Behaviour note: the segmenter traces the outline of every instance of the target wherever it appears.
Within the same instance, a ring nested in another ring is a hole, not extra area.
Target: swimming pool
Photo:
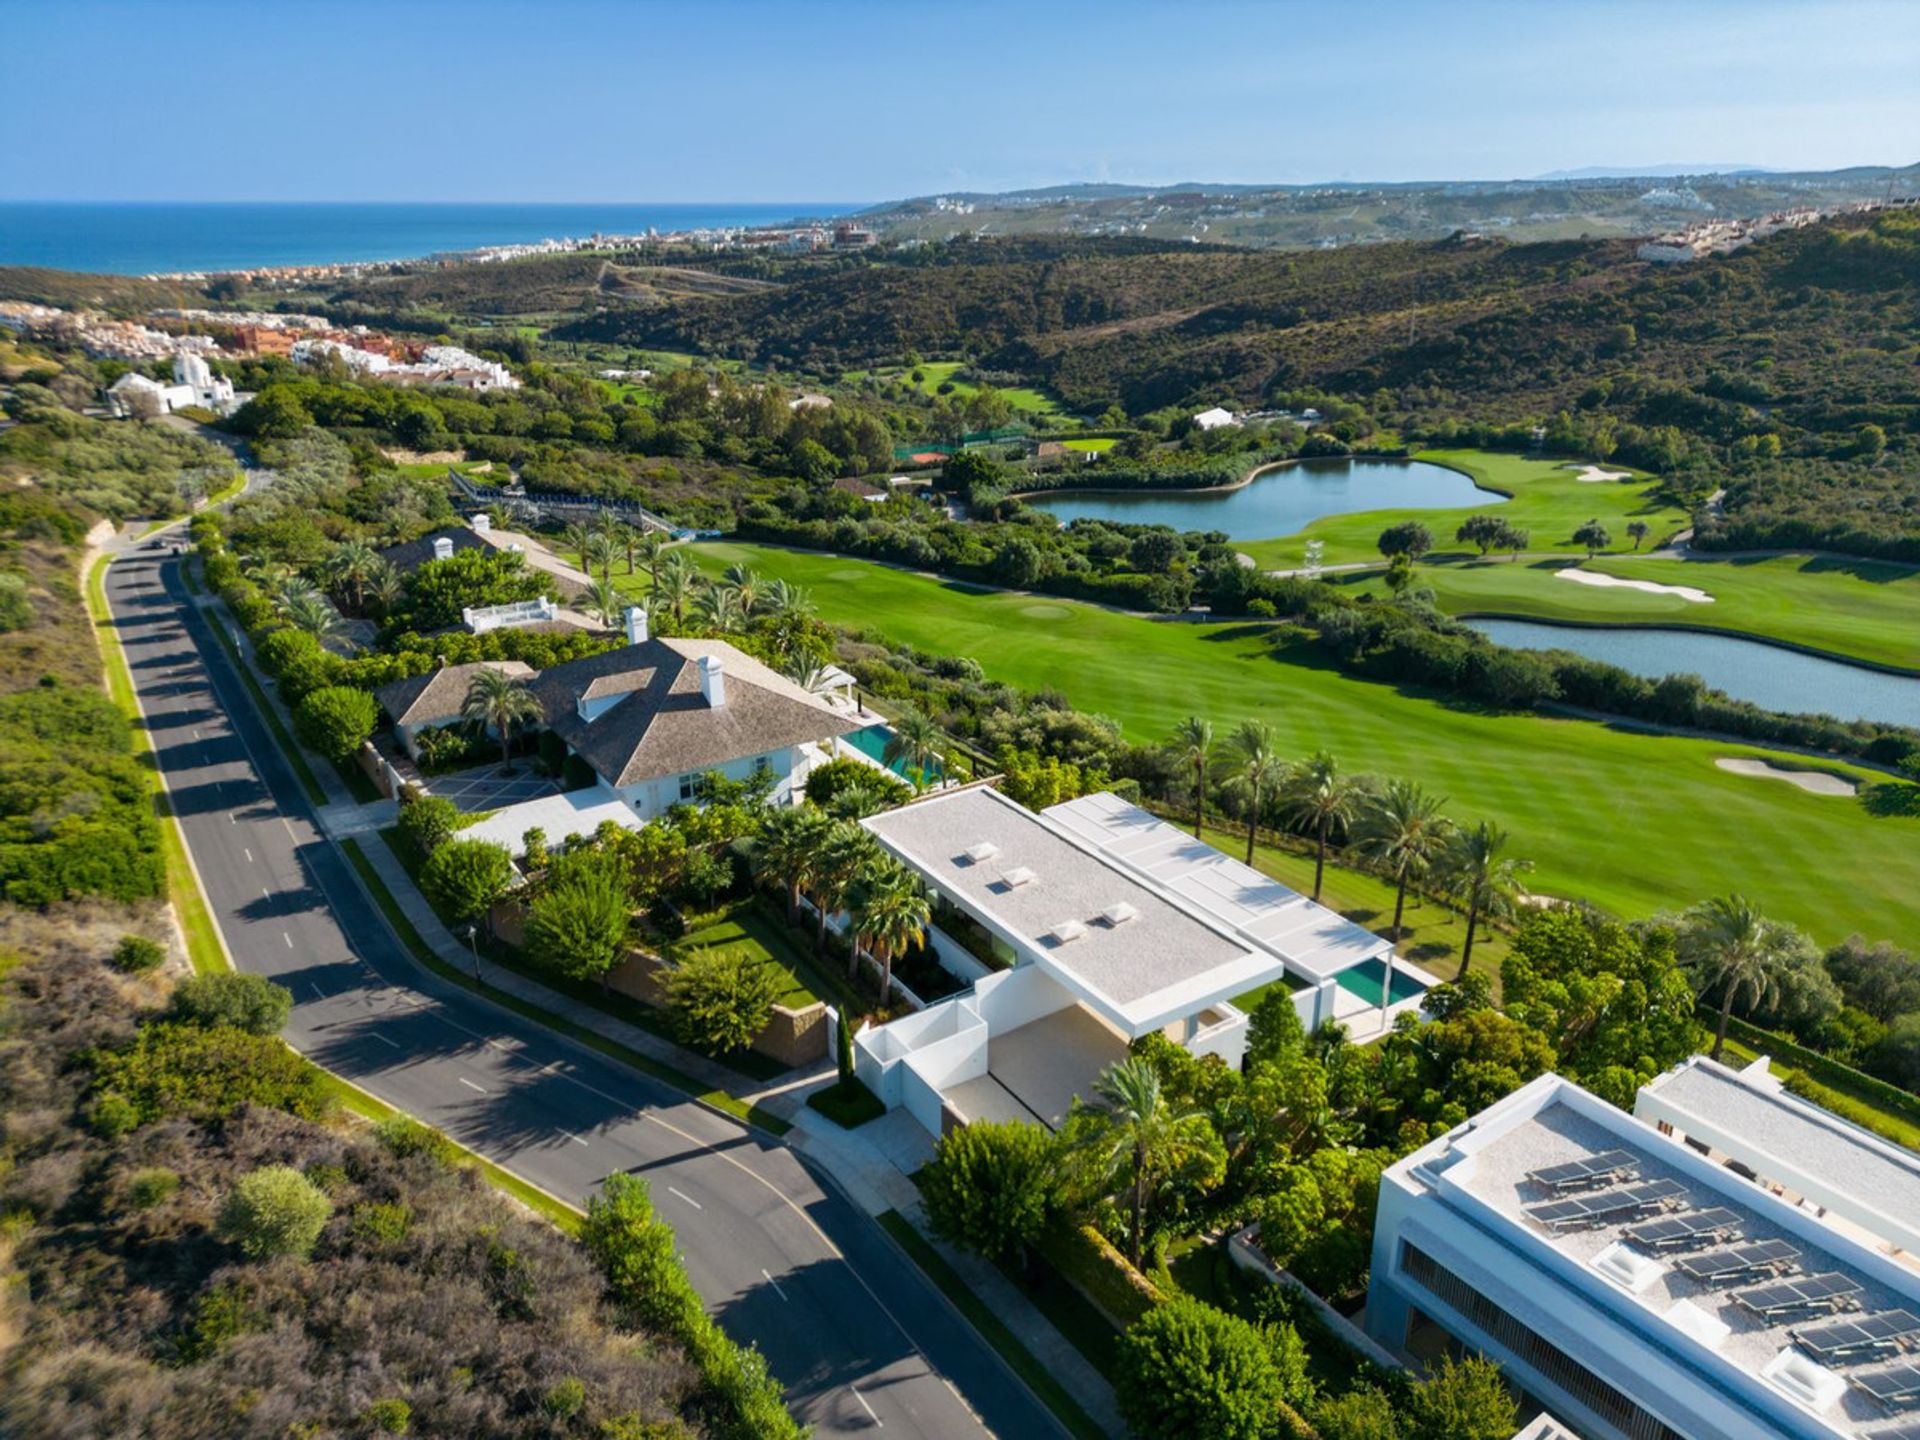
[[[1366,961],[1338,972],[1334,978],[1340,987],[1377,1007],[1381,1002],[1382,983],[1385,966],[1380,959]],[[1391,1004],[1421,996],[1427,988],[1425,984],[1403,969],[1396,967],[1392,979]]]
[[[840,737],[847,743],[874,761],[884,765],[894,773],[910,781],[915,778],[905,760],[897,760],[890,764],[885,761],[885,749],[893,733],[885,723],[876,723]],[[929,781],[941,779],[941,768],[936,765],[931,775],[925,778]]]

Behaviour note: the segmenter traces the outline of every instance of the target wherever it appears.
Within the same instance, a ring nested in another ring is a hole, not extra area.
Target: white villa
[[[115,418],[129,418],[143,413],[143,397],[151,401],[146,413],[167,414],[186,407],[201,407],[221,417],[232,413],[249,397],[237,394],[230,379],[214,374],[203,355],[183,351],[173,356],[173,384],[164,384],[136,371],[129,371],[107,388],[107,400]]]
[[[1234,413],[1222,407],[1214,407],[1193,415],[1192,420],[1195,427],[1203,431],[1219,428],[1237,426],[1240,422]]]
[[[1196,1054],[1215,1054],[1236,1067],[1244,1054],[1250,1005],[1273,986],[1284,986],[1306,1028],[1334,1019],[1363,1039],[1379,1033],[1400,1013],[1417,1007],[1432,978],[1394,959],[1388,942],[1108,792],[1086,796],[1035,814],[989,787],[947,791],[862,822],[938,899],[930,942],[943,967],[974,984],[959,995],[855,1036],[859,1078],[890,1107],[905,1106],[933,1135],[977,1119],[1033,1119],[1055,1128],[1104,1067],[1124,1057],[1129,1041],[1159,1031]]]

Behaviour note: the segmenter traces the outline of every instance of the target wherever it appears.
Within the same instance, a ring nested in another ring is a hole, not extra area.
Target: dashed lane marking
[[[763,1267],[762,1272],[763,1276],[785,1303],[788,1299],[786,1293],[777,1280],[773,1278],[768,1270]]]
[[[667,1191],[697,1210],[704,1209],[701,1204],[674,1187],[668,1186]]]
[[[866,1399],[856,1387],[849,1385],[850,1391],[872,1420],[876,1428],[884,1428],[884,1422],[880,1419]]]
[[[477,1092],[483,1094],[489,1093],[485,1088],[464,1077],[459,1077],[460,1083]]]

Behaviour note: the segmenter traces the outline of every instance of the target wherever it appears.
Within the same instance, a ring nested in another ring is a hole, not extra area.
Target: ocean
[[[0,201],[0,265],[40,266],[83,272],[138,274],[415,258],[438,252],[574,236],[769,224],[847,214],[862,207],[856,203],[614,204],[24,202]]]

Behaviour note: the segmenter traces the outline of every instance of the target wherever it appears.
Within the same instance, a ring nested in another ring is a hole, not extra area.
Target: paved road
[[[1061,1428],[874,1224],[782,1147],[655,1082],[445,983],[414,965],[363,896],[343,858],[318,832],[306,800],[198,610],[187,598],[173,557],[139,549],[108,569],[107,592],[159,762],[207,896],[237,965],[286,984],[296,1000],[285,1036],[302,1053],[554,1193],[581,1204],[605,1175],[622,1169],[649,1179],[656,1205],[677,1230],[691,1279],[731,1335],[760,1345],[799,1414],[825,1436],[885,1429],[890,1437],[1060,1436]]]

